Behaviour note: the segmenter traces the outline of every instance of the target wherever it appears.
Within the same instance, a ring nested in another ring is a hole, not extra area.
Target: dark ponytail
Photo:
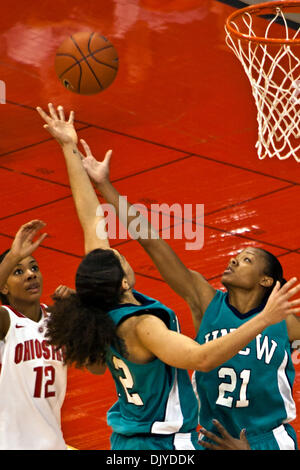
[[[81,262],[76,273],[76,293],[65,299],[58,299],[49,309],[51,313],[47,325],[47,336],[49,343],[54,345],[58,348],[63,348],[65,352],[65,362],[70,364],[74,363],[78,367],[99,362],[104,362],[108,348],[112,345],[122,354],[126,355],[125,343],[116,335],[116,326],[108,314],[109,310],[115,307],[120,303],[121,295],[121,286],[124,272],[118,258],[112,250],[96,249],[89,253]]]
[[[271,293],[277,281],[279,280],[281,288],[286,282],[286,281],[283,276],[283,269],[281,264],[279,261],[273,254],[266,250],[259,248],[259,249],[263,254],[265,258],[266,262],[266,265],[264,270],[264,274],[265,274],[273,279],[273,283],[271,287],[266,288],[265,300],[267,300]]]
[[[9,305],[9,302],[8,297],[0,292],[0,300],[2,305]],[[9,252],[10,250],[8,249],[0,255],[0,264],[1,264],[5,257]]]

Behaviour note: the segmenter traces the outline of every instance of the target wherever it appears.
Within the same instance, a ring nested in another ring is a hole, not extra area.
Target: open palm
[[[14,254],[21,259],[22,259],[32,254],[39,245],[40,245],[47,235],[46,233],[42,234],[35,242],[34,238],[41,229],[46,225],[43,221],[35,219],[21,226],[18,231],[15,237],[10,250]]]
[[[72,143],[76,145],[78,140],[77,134],[74,125],[74,112],[71,110],[68,121],[65,118],[64,110],[62,106],[58,106],[56,111],[53,105],[50,102],[48,105],[49,111],[49,115],[43,111],[40,107],[37,107],[37,111],[46,123],[44,127],[58,142],[61,145]]]
[[[83,139],[79,139],[85,151],[86,156],[82,159],[83,165],[89,176],[91,180],[98,184],[100,184],[109,179],[109,167],[112,150],[109,150],[106,154],[102,162],[98,161],[94,158],[88,145]]]

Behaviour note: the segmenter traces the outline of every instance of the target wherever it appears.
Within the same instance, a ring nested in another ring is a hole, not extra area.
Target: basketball
[[[61,44],[56,53],[55,62],[55,67],[56,73],[63,86],[72,92],[84,95],[91,95],[99,93],[109,87],[116,77],[118,69],[118,57],[116,49],[108,39],[96,32],[78,32],[69,37]]]

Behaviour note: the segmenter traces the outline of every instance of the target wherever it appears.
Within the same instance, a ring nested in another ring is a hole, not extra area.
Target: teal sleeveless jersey
[[[131,362],[119,354],[112,346],[107,353],[107,363],[115,383],[118,400],[107,413],[107,424],[112,427],[113,431],[127,436],[144,433],[162,434],[187,433],[196,430],[198,419],[198,403],[187,371],[168,366],[157,358],[146,364],[138,364]],[[116,325],[132,315],[151,314],[167,319],[165,321],[170,330],[179,331],[178,321],[174,312],[156,300],[134,291],[135,298],[143,305],[123,304],[108,313]]]
[[[218,419],[234,437],[238,438],[241,430],[246,427],[247,436],[262,434],[294,419],[296,415],[295,405],[292,395],[292,386],[294,381],[295,373],[291,358],[290,344],[288,338],[286,322],[282,322],[268,327],[235,356],[222,365],[207,373],[195,372],[194,377],[200,402],[200,423],[203,427],[216,432],[212,422],[213,418]],[[262,310],[260,309],[253,310],[244,315],[240,314],[236,309],[228,304],[228,294],[218,290],[215,296],[209,305],[204,315],[196,340],[201,344],[226,334],[240,326]]]

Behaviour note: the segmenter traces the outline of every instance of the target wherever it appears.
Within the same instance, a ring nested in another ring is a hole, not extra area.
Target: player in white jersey
[[[0,308],[0,450],[67,450],[61,429],[61,407],[65,397],[67,373],[64,363],[62,351],[57,351],[49,345],[45,338],[46,325],[48,313],[46,305],[39,303],[42,291],[43,279],[37,263],[32,254],[46,236],[42,235],[34,243],[33,238],[45,224],[37,219],[22,226],[17,233],[10,249],[0,256],[0,297],[3,304]]]

